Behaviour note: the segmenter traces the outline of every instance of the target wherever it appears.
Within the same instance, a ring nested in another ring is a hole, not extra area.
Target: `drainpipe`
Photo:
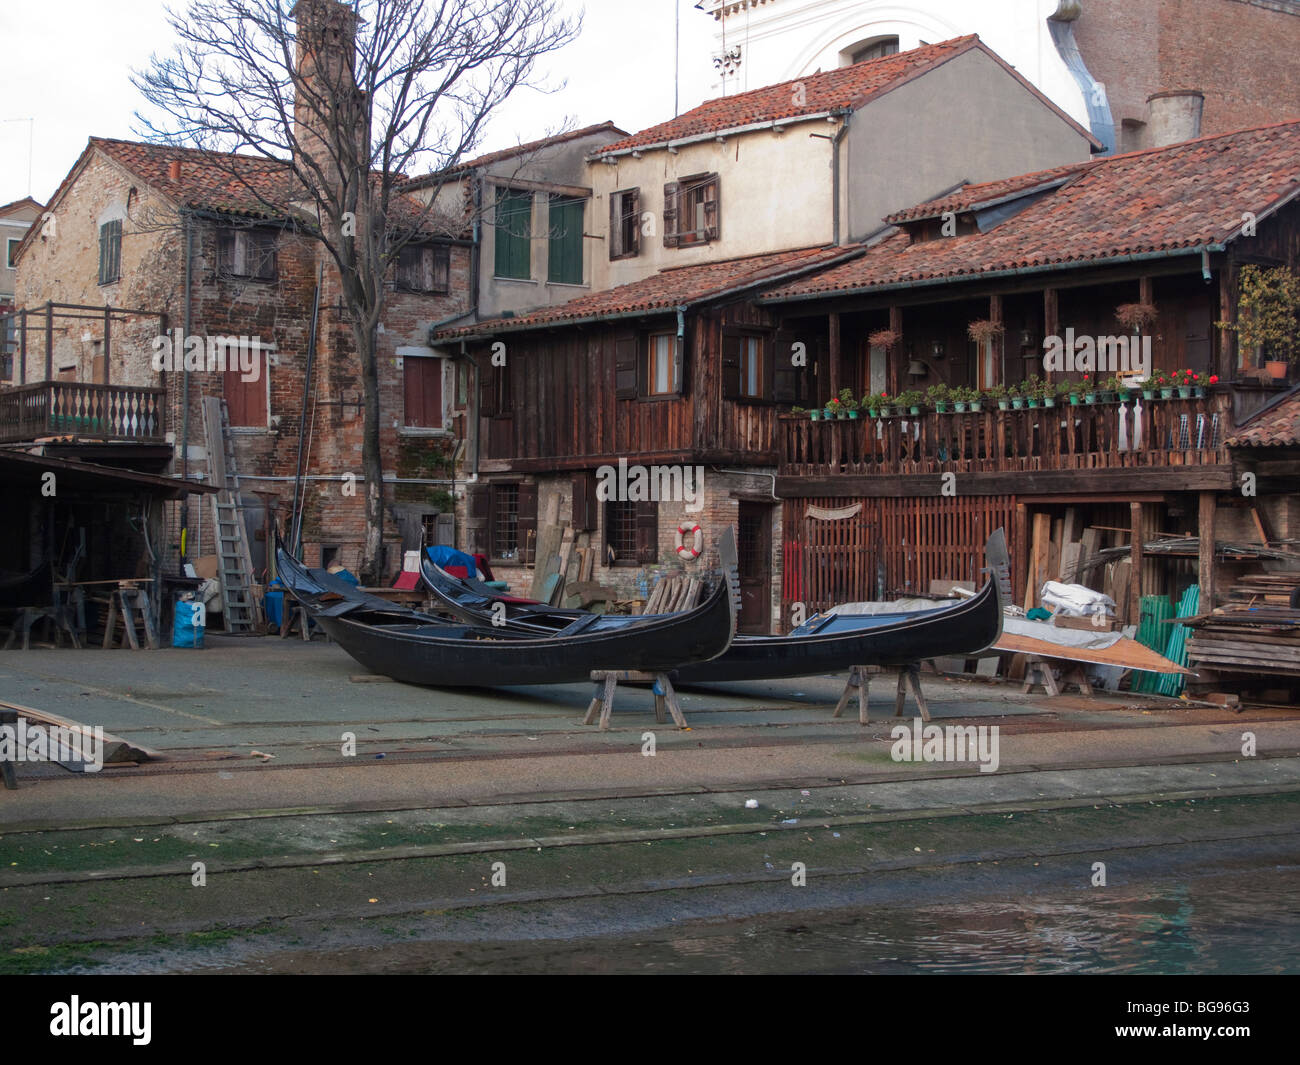
[[[839,246],[841,242],[841,168],[840,164],[841,156],[841,144],[848,131],[851,114],[845,113],[840,128],[832,138],[833,196],[833,244]]]
[[[185,252],[184,275],[184,340],[188,339],[192,330],[192,253],[193,237],[192,220],[189,212],[184,212],[183,217]],[[190,374],[187,360],[182,372],[182,430],[181,435],[182,453],[181,476],[182,482],[188,479],[189,390]],[[182,525],[182,542],[181,562],[184,563],[188,552],[188,536],[189,494],[183,496]]]

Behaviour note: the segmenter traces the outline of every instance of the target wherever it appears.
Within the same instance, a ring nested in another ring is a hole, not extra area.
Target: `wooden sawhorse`
[[[110,593],[102,648],[107,649],[114,647],[117,619],[121,617],[128,645],[133,649],[141,649],[136,629],[133,611],[139,611],[146,644],[149,649],[157,649],[159,645],[157,631],[148,594],[133,581],[121,581],[118,589]]]
[[[1087,678],[1084,664],[1075,660],[1054,658],[1032,655],[1027,660],[1025,677],[1021,692],[1028,693],[1035,684],[1041,684],[1049,696],[1059,696],[1064,687],[1072,683],[1077,685],[1084,695],[1093,695],[1093,689]],[[1061,667],[1061,676],[1059,682],[1054,675],[1053,662],[1059,662]]]
[[[279,633],[280,638],[287,638],[291,633],[296,623],[300,627],[302,640],[308,641],[312,640],[311,622],[306,609],[299,603],[295,603],[291,606],[286,601]]]
[[[636,671],[592,671],[590,677],[597,687],[583,720],[584,725],[591,724],[600,708],[599,729],[603,731],[608,730],[614,695],[618,682],[623,681],[654,683],[656,722],[666,723],[665,706],[678,728],[687,728],[675,691],[667,674]]]
[[[859,723],[865,726],[868,722],[869,678],[884,671],[878,666],[853,666],[850,670],[844,689],[832,717],[839,718],[856,690],[859,703]],[[931,720],[926,701],[921,689],[919,663],[912,663],[900,668],[897,685],[894,717],[901,717],[908,689],[911,688],[923,721],[927,722]]]

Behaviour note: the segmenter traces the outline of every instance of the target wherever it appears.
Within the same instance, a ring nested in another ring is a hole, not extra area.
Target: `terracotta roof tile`
[[[906,231],[896,231],[856,260],[799,279],[765,294],[763,301],[778,301],[1040,267],[1065,266],[1146,253],[1168,253],[1224,242],[1242,227],[1244,211],[1260,214],[1300,191],[1300,120],[1080,164],[1074,178],[986,232],[915,242]],[[953,203],[977,203],[1006,194],[1015,181],[973,186],[902,213],[915,218],[932,216]],[[1033,176],[1024,189],[1041,184],[1042,174],[1062,175],[1050,170]]]
[[[969,35],[845,67],[711,100],[677,117],[605,146],[603,151],[610,152],[673,141],[752,124],[859,107],[869,99],[979,44],[979,36]]]
[[[1247,420],[1227,442],[1227,446],[1234,448],[1259,447],[1289,447],[1300,446],[1300,385],[1288,392]]]
[[[498,318],[466,326],[443,330],[436,334],[437,339],[453,339],[557,325],[582,320],[618,317],[691,305],[746,286],[779,279],[793,272],[837,261],[842,258],[861,254],[862,248],[815,247],[667,269],[644,279],[611,289],[592,293],[559,305],[543,308],[508,318]]]

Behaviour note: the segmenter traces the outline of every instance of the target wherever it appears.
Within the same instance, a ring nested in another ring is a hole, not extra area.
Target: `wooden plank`
[[[1143,520],[1143,503],[1133,501],[1130,505],[1131,526],[1130,553],[1131,570],[1130,575],[1130,605],[1127,623],[1135,625],[1140,624],[1140,600],[1146,589],[1142,574],[1144,537]]]
[[[1039,657],[1110,665],[1161,673],[1178,673],[1189,674],[1193,672],[1157,654],[1133,640],[1123,638],[1108,648],[1100,649],[1068,646],[1017,634],[1004,633],[993,649]]]
[[[105,731],[103,735],[103,760],[105,764],[148,761],[163,758],[159,752]],[[10,710],[27,719],[47,726],[93,732],[93,727],[58,714],[0,700],[0,707]],[[60,761],[66,767],[78,770],[84,768],[80,762],[72,763]]]
[[[1215,605],[1215,563],[1216,521],[1217,506],[1215,492],[1201,492],[1199,496],[1198,515],[1198,583],[1200,587],[1200,609],[1212,610]]]

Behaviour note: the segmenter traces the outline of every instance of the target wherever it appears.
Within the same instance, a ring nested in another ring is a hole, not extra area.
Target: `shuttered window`
[[[639,188],[614,192],[610,199],[609,255],[610,261],[638,256],[640,249],[640,219]]]
[[[444,245],[416,245],[406,247],[400,252],[396,275],[396,286],[403,291],[441,294],[449,291],[450,249]]]
[[[722,338],[721,359],[723,395],[725,399],[787,403],[798,403],[802,382],[802,370],[795,367],[791,359],[793,348],[793,334],[783,333],[776,336],[738,331],[725,331]]]
[[[531,278],[531,226],[533,199],[532,192],[503,189],[497,191],[495,222],[495,276],[508,279],[527,280]]]
[[[720,179],[718,173],[697,175],[666,184],[664,188],[665,207],[664,212],[664,244],[668,247],[678,247],[714,241],[720,238]]]
[[[551,194],[549,204],[548,280],[553,283],[578,284],[583,283],[583,234],[585,211],[585,200],[556,194]]]
[[[230,424],[234,426],[266,429],[268,425],[268,390],[266,353],[257,347],[254,352],[253,366],[248,375],[252,380],[244,380],[245,375],[238,367],[226,370],[223,375],[223,394],[228,404]],[[227,354],[228,366],[233,356],[233,351]]]
[[[529,564],[535,557],[538,502],[537,485],[518,483],[492,485],[490,522],[492,547],[491,555],[494,560]]]
[[[658,561],[658,503],[651,501],[636,502],[611,500],[605,504],[605,530],[606,560],[609,564],[632,566]]]
[[[227,276],[266,281],[274,280],[276,276],[275,235],[271,231],[251,229],[226,229],[218,234],[218,260],[220,272]]]
[[[99,255],[99,274],[98,283],[102,285],[115,282],[120,279],[121,241],[121,219],[105,223],[100,228]]]
[[[403,359],[405,426],[416,428],[441,428],[443,424],[442,383],[444,359],[433,357],[408,356]]]

